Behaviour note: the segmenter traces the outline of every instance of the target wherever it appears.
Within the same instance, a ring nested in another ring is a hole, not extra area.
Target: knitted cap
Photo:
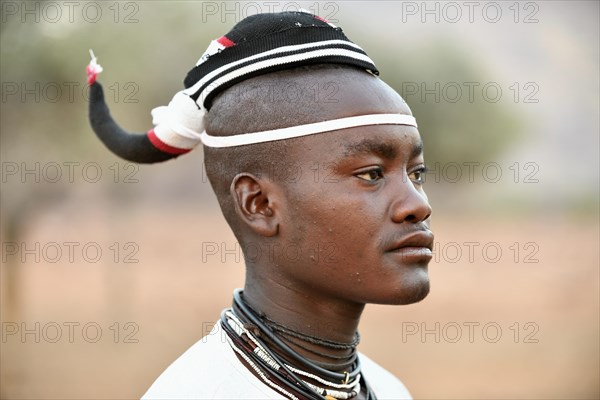
[[[361,48],[349,40],[340,28],[315,15],[300,11],[269,14],[259,14],[247,17],[236,25],[227,34],[212,42],[195,67],[188,74],[184,82],[188,94],[201,106],[209,109],[213,98],[220,92],[237,83],[254,76],[295,67],[319,63],[344,64],[351,65],[379,74],[373,62]]]
[[[155,128],[144,134],[132,134],[121,129],[112,118],[105,103],[101,85],[95,81],[95,74],[91,80],[90,107],[90,121],[95,132],[111,151],[128,160],[141,163],[151,163],[166,160],[187,152],[200,143],[204,127],[204,114],[210,107],[215,96],[235,84],[255,76],[305,65],[321,63],[352,65],[375,75],[380,74],[373,62],[361,48],[349,40],[340,28],[317,16],[303,11],[259,14],[247,17],[234,26],[227,34],[213,41],[184,80],[185,89],[175,94],[168,106],[155,108],[152,112]]]

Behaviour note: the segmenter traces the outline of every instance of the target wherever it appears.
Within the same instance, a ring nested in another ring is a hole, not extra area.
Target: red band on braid
[[[147,132],[148,138],[154,147],[163,152],[170,154],[175,154],[177,155],[187,153],[193,149],[182,149],[171,146],[161,141],[156,135],[153,128]]]

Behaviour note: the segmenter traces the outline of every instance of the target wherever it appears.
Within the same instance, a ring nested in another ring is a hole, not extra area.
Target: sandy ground
[[[177,207],[161,214],[148,207],[110,215],[108,210],[86,208],[66,209],[40,217],[26,232],[24,242],[32,249],[39,242],[38,263],[34,254],[9,255],[3,247],[2,293],[1,396],[7,399],[118,399],[139,397],[168,364],[210,329],[222,309],[230,303],[232,290],[243,283],[243,267],[234,254],[203,255],[201,243],[224,243],[230,250],[236,242],[219,214],[201,215],[196,208]],[[362,341],[359,349],[400,377],[416,398],[439,399],[567,399],[599,397],[599,275],[598,226],[595,221],[549,218],[483,220],[472,216],[435,219],[437,254],[430,267],[432,290],[426,301],[406,307],[368,306],[361,325]],[[70,260],[66,242],[79,242]],[[64,253],[58,259],[55,242]],[[93,251],[100,247],[102,255],[99,259]]]

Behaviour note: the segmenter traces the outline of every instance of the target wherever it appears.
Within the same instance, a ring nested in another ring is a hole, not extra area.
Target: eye
[[[423,166],[415,170],[409,174],[409,178],[416,184],[422,185],[425,181],[425,175],[427,171],[427,167]]]
[[[382,168],[378,167],[376,167],[363,172],[354,175],[360,179],[370,182],[374,182],[383,178],[383,172]]]

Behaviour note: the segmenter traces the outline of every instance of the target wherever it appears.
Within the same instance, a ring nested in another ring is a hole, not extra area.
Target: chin
[[[394,305],[406,305],[419,302],[429,295],[430,287],[429,277],[426,270],[414,275],[409,278],[405,277],[395,284],[385,287],[380,287],[375,300],[370,303]]]
[[[398,302],[393,304],[400,305],[404,305],[411,304],[419,302],[425,298],[429,294],[430,288],[429,279],[427,282],[412,288],[403,291],[399,297]]]

